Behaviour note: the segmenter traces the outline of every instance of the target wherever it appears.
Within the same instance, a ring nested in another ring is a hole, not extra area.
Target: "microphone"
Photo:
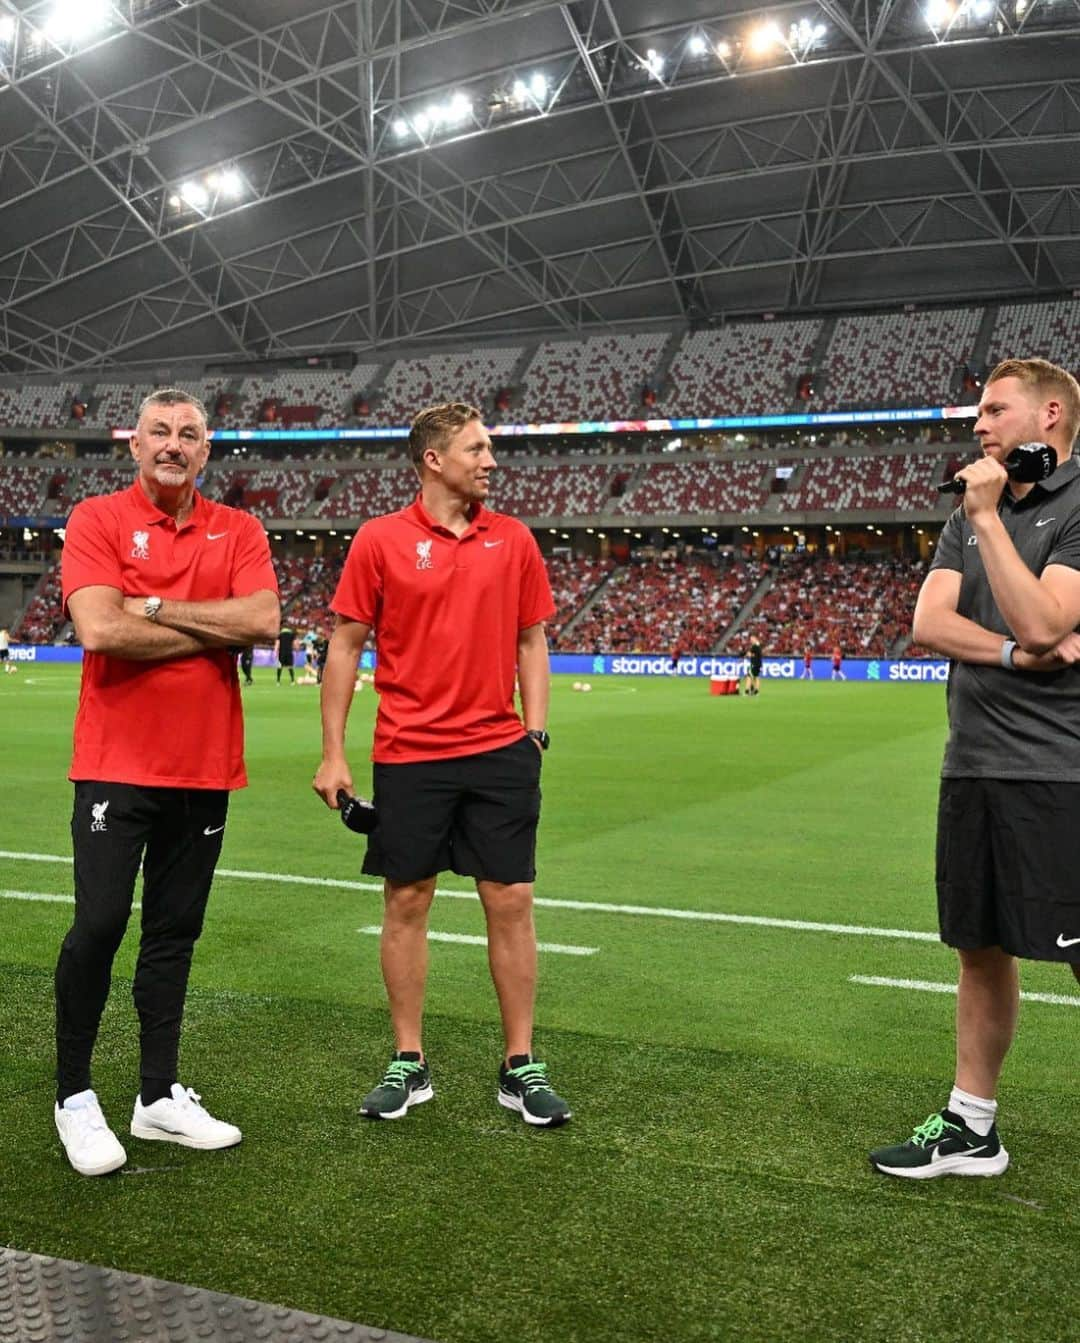
[[[1033,483],[1047,479],[1056,469],[1058,464],[1056,454],[1048,444],[1037,442],[1029,442],[1020,445],[1010,453],[1004,464],[1009,477],[1020,483]],[[938,485],[939,493],[964,494],[966,486],[966,480],[955,477],[951,480]]]
[[[376,809],[372,804],[357,797],[352,797],[343,789],[339,789],[336,797],[342,821],[347,828],[359,834],[370,834],[375,827],[377,819]]]

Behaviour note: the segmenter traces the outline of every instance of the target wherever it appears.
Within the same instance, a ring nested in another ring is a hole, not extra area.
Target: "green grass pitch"
[[[532,1131],[494,1102],[501,1035],[482,946],[432,944],[426,1034],[437,1098],[398,1123],[362,1122],[356,1104],[382,1071],[390,1047],[375,938],[358,931],[381,920],[378,892],[322,883],[358,881],[361,846],[309,791],[319,744],[317,690],[276,684],[268,670],[246,694],[250,788],[234,796],[221,868],[258,877],[219,874],[195,960],[182,1054],[184,1079],[246,1134],[235,1150],[206,1154],[125,1137],[138,1067],[130,987],[135,937],[124,940],[95,1061],[95,1088],[129,1150],[129,1174],[94,1180],[75,1177],[61,1155],[52,1122],[52,970],[71,906],[11,897],[10,892],[70,893],[67,762],[78,671],[27,666],[0,681],[4,773],[0,849],[60,858],[0,857],[0,1134],[0,1241],[19,1248],[103,1264],[457,1343],[568,1340],[1075,1340],[1080,1218],[1078,1010],[1026,1002],[1002,1092],[1002,1134],[1014,1162],[1001,1180],[890,1181],[871,1172],[865,1150],[902,1137],[942,1102],[952,1075],[952,997],[852,983],[852,974],[951,983],[954,958],[936,942],[549,906],[536,910],[541,941],[598,948],[593,956],[542,954],[537,1046],[577,1113],[563,1131]],[[941,687],[766,682],[758,700],[712,698],[704,681],[596,679],[588,696],[555,681],[536,894],[546,899],[933,932],[932,836],[945,706]],[[375,697],[369,689],[356,697],[350,728],[354,774],[363,791]],[[482,934],[478,902],[442,897],[432,910],[434,931]],[[1075,996],[1078,988],[1063,967],[1025,966],[1025,989]]]

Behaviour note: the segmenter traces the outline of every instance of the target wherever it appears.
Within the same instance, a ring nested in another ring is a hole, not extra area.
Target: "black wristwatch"
[[[538,729],[527,729],[527,735],[538,743],[542,750],[546,751],[550,745],[550,736],[546,730]]]

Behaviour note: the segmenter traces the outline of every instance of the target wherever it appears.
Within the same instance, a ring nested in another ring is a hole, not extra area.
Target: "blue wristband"
[[[1017,670],[1013,661],[1013,655],[1017,646],[1016,641],[1010,639],[1006,639],[1002,646],[1000,654],[1000,661],[1003,668],[1012,671]]]

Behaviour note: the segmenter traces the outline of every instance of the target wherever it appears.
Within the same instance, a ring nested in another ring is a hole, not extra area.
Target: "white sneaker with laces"
[[[171,1098],[162,1098],[148,1106],[143,1107],[140,1097],[136,1099],[130,1129],[132,1135],[143,1139],[167,1141],[194,1148],[207,1150],[225,1148],[238,1144],[242,1138],[241,1129],[215,1118],[199,1103],[202,1098],[191,1089],[174,1082],[171,1088]]]
[[[109,1127],[93,1090],[86,1090],[66,1098],[62,1106],[58,1104],[54,1106],[54,1118],[58,1133],[71,1165],[76,1172],[86,1176],[104,1175],[121,1167],[126,1162],[126,1153],[116,1136]]]

